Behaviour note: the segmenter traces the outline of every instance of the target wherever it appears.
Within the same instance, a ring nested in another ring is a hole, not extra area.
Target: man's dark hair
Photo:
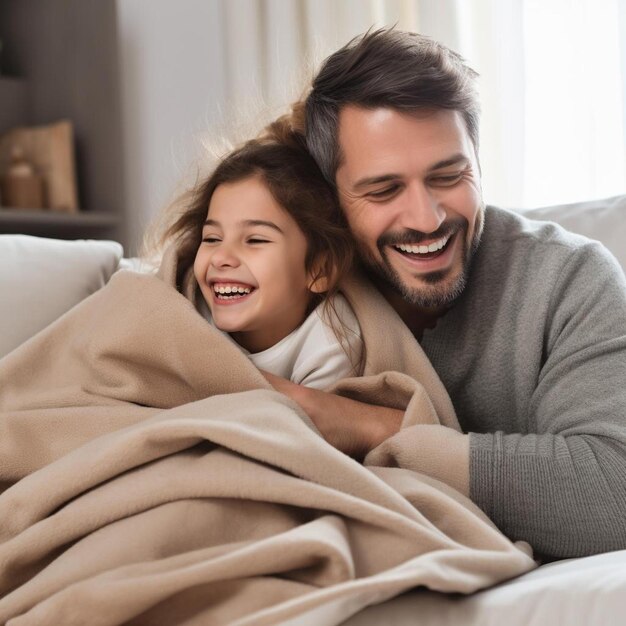
[[[467,66],[461,56],[430,38],[418,34],[387,28],[370,31],[353,39],[326,59],[313,82],[311,91],[305,101],[305,122],[307,146],[329,183],[334,186],[336,171],[342,161],[338,141],[338,122],[341,109],[348,104],[367,108],[388,107],[396,110],[409,112],[419,109],[447,109],[460,112],[464,119],[468,133],[476,151],[478,147],[479,104],[475,83],[477,73]]]

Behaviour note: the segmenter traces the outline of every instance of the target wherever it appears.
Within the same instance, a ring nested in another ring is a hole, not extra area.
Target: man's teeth
[[[407,252],[415,254],[423,254],[435,252],[443,248],[447,243],[451,236],[449,235],[441,239],[428,245],[420,245],[398,244],[394,245],[394,247],[404,252]]]

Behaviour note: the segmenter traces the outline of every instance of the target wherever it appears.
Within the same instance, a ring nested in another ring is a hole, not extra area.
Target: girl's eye
[[[254,244],[270,243],[269,242],[269,241],[264,239],[258,238],[251,238],[247,240],[247,243]]]
[[[220,239],[214,236],[208,236],[202,239],[202,241],[206,243],[215,243],[220,241]]]

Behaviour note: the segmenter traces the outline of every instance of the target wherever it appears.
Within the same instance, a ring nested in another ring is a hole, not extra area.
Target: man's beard
[[[413,306],[425,309],[438,309],[447,306],[459,297],[465,288],[472,259],[479,245],[482,231],[484,213],[481,211],[476,218],[475,230],[471,242],[467,242],[468,221],[462,218],[445,222],[436,232],[427,234],[408,229],[400,233],[385,233],[377,240],[376,244],[382,260],[377,259],[366,249],[359,251],[361,260],[367,270],[383,281],[383,283],[402,297],[404,301]],[[450,280],[449,275],[456,270],[456,266],[443,270],[417,275],[426,284],[419,287],[408,287],[388,260],[387,249],[390,245],[418,243],[422,241],[439,239],[448,235],[461,236],[461,255],[462,263],[460,271]]]

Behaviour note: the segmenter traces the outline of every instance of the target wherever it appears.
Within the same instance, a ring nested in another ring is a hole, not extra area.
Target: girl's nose
[[[211,264],[216,268],[233,267],[237,267],[241,264],[239,258],[232,246],[222,243],[219,247],[215,249],[211,257]]]

